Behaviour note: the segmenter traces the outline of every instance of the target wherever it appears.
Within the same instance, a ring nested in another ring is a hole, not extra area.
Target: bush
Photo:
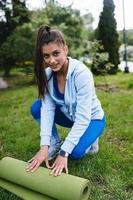
[[[95,75],[99,75],[112,74],[114,73],[114,67],[116,67],[112,63],[108,61],[109,54],[106,52],[101,52],[101,53],[99,52],[103,50],[103,46],[100,41],[95,40],[94,42],[90,42],[90,44],[89,48],[90,54],[89,54],[92,60],[91,70]]]
[[[0,51],[0,62],[7,74],[10,72],[11,68],[18,65],[18,63],[24,63],[28,60],[32,60],[33,58],[33,52],[35,40],[35,31],[31,23],[27,23],[29,24],[24,24],[21,26],[16,28],[16,29],[7,39],[2,45]]]

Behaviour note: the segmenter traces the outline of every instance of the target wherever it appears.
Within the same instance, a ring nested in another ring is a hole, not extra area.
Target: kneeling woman
[[[39,28],[37,39],[35,55],[35,75],[37,80],[39,95],[39,99],[32,104],[31,108],[31,112],[36,121],[40,124],[40,137],[41,135],[40,149],[34,157],[28,162],[27,171],[35,171],[40,165],[44,161],[47,167],[51,169],[51,173],[56,176],[60,175],[64,169],[68,174],[68,157],[71,159],[79,159],[89,153],[95,153],[99,150],[98,143],[98,139],[105,127],[105,119],[103,110],[95,92],[94,83],[92,74],[88,68],[81,62],[68,56],[68,48],[66,44],[62,33],[58,30],[52,29],[48,26],[43,25]],[[64,142],[61,142],[56,128],[56,124],[66,127],[71,128]],[[55,156],[55,160],[52,166],[49,165],[49,160],[53,158]]]

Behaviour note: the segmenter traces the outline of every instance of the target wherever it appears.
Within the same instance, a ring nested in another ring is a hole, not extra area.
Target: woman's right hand
[[[44,145],[43,145],[37,153],[32,159],[28,161],[28,164],[26,168],[26,171],[34,172],[39,167],[44,160],[45,163],[47,168],[50,168],[48,160],[48,146]]]

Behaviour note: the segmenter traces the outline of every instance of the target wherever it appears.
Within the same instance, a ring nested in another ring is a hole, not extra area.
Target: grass
[[[107,119],[107,125],[103,135],[100,137],[100,150],[98,154],[84,157],[83,159],[76,161],[69,161],[69,173],[71,174],[89,179],[91,184],[91,189],[90,200],[133,200],[133,172],[132,153],[133,147],[132,143],[133,135],[133,74],[128,74],[120,73],[114,76],[106,76],[107,83],[111,86],[112,84],[114,88],[107,93],[103,88],[97,87],[97,94],[102,103]],[[0,157],[9,156],[26,161],[32,157],[39,149],[39,128],[32,118],[29,109],[31,104],[37,96],[37,91],[36,86],[32,84],[32,77],[24,75],[15,71],[11,78],[7,80],[10,84],[10,88],[0,92]],[[20,198],[1,188],[0,189],[0,200],[19,200]],[[95,80],[96,85],[100,86],[105,84],[103,77],[97,76]],[[61,135],[62,139],[64,139],[69,130],[58,127],[58,129]]]

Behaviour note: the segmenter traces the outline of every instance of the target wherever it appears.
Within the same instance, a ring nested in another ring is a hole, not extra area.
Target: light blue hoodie
[[[52,128],[54,121],[54,116],[55,112],[56,104],[62,105],[60,109],[68,118],[74,122],[74,123],[69,133],[61,147],[61,149],[70,154],[76,145],[78,144],[79,140],[84,133],[88,127],[91,120],[94,119],[102,119],[104,115],[103,108],[102,110],[101,105],[96,95],[95,90],[93,78],[91,71],[81,62],[75,59],[69,58],[69,63],[67,75],[66,80],[64,96],[64,100],[58,98],[56,95],[55,89],[53,85],[53,75],[51,78],[52,70],[49,68],[46,69],[46,72],[48,80],[48,92],[45,96],[44,100],[42,101],[41,114],[41,129],[40,133],[41,139],[41,145],[50,145],[50,141],[52,133]]]

